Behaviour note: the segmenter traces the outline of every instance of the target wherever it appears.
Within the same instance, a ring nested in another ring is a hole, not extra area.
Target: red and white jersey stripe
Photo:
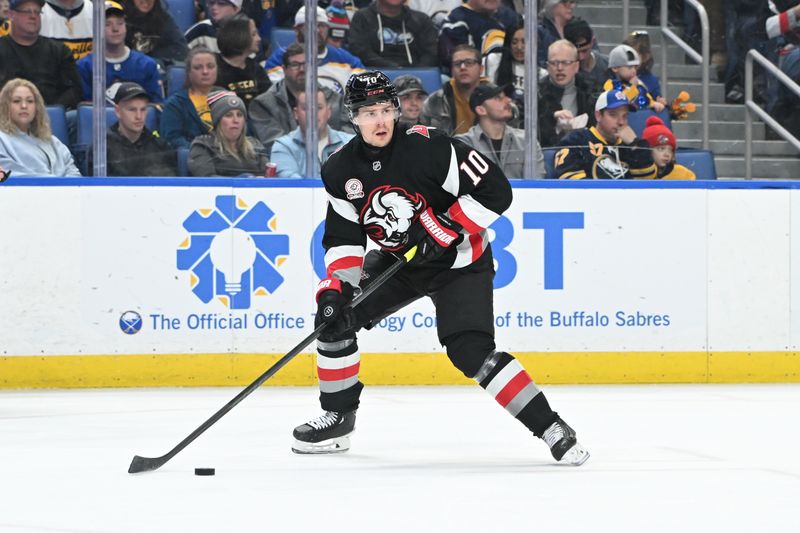
[[[343,245],[341,246],[335,246],[327,250],[324,260],[328,277],[334,277],[340,280],[348,282],[354,287],[359,285],[365,250],[365,246],[349,245]]]
[[[333,358],[324,356],[320,354],[317,355],[317,369],[320,386],[320,391],[324,393],[332,393],[339,392],[355,385],[358,381],[358,374],[360,366],[360,354],[357,350],[355,353],[344,357]]]

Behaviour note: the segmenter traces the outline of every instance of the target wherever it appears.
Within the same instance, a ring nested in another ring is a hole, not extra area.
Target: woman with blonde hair
[[[68,149],[57,137],[53,136],[43,97],[34,84],[27,80],[17,78],[7,82],[0,93],[0,167],[5,171],[11,171],[17,176],[81,176]]]
[[[246,135],[247,112],[244,102],[232,91],[211,91],[208,99],[213,125],[212,133],[195,138],[191,145],[189,155],[188,166],[191,176],[263,176],[267,160],[263,145],[256,139]]]

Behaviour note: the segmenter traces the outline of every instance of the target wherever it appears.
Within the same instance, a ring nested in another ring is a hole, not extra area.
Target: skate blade
[[[296,440],[292,446],[292,452],[299,454],[329,454],[342,453],[350,450],[350,441],[349,436],[344,436],[313,443]]]
[[[561,459],[559,463],[572,466],[579,466],[585,463],[589,459],[590,455],[588,451],[580,443],[576,443],[573,447],[568,450]]]

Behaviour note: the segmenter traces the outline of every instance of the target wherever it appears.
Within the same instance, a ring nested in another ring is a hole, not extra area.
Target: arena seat
[[[80,105],[78,108],[76,145],[78,149],[85,149],[92,144],[92,133],[93,129],[92,110],[92,105]],[[145,126],[149,129],[153,131],[158,129],[158,111],[152,104],[148,109],[147,115],[145,121]],[[117,118],[113,107],[106,107],[106,115],[107,127],[111,126],[117,122]]]
[[[545,177],[547,179],[555,179],[554,170],[554,159],[555,155],[559,148],[555,147],[551,147],[547,148],[542,149],[546,172]]]
[[[291,28],[273,27],[271,31],[270,40],[270,54],[279,48],[285,48],[296,41],[296,34],[295,30]]]
[[[413,75],[420,79],[425,90],[430,94],[441,88],[442,84],[440,70],[434,67],[424,68],[394,68],[368,67],[379,70],[388,76],[392,80],[402,75]]]
[[[660,113],[656,113],[651,110],[641,110],[629,113],[628,118],[628,122],[630,126],[639,137],[641,137],[646,124],[647,119],[652,116],[656,116],[660,118],[670,130],[672,129],[671,122],[671,118],[667,109],[666,109]]]
[[[713,152],[709,150],[695,149],[685,149],[679,148],[676,153],[676,162],[687,167],[695,173],[698,180],[717,180],[717,175],[715,165]]]
[[[165,9],[171,16],[182,33],[185,33],[187,29],[197,22],[194,0],[165,0],[162,2]]]
[[[189,148],[182,147],[177,149],[177,176],[189,176],[188,165]]]
[[[53,106],[46,106],[52,132],[64,145],[69,146],[69,140],[68,129],[66,121],[66,114],[64,108],[60,105]]]
[[[167,70],[165,79],[166,85],[166,95],[168,97],[184,88],[186,74],[185,67],[181,65],[172,65]]]

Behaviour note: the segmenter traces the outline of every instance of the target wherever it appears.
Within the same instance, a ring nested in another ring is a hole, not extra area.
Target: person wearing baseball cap
[[[163,91],[156,61],[152,58],[140,52],[130,49],[126,44],[127,29],[126,28],[125,11],[121,3],[113,0],[105,0],[106,19],[105,28],[105,43],[106,85],[108,87],[117,82],[127,81],[139,83],[148,93],[150,100],[155,103],[163,102]],[[92,100],[93,70],[93,52],[77,61],[77,67],[81,78],[84,100]]]
[[[613,48],[609,54],[608,65],[612,76],[604,83],[603,91],[622,91],[637,109],[649,108],[658,113],[664,110],[665,104],[656,100],[647,87],[638,77],[638,69],[641,64],[640,56],[637,51],[625,43]]]
[[[256,139],[246,135],[247,119],[247,109],[245,103],[234,92],[225,90],[216,90],[209,93],[207,101],[210,108],[213,126],[211,133],[193,139],[190,149],[188,163],[189,172],[193,176],[264,176],[267,159],[263,145]]]
[[[682,165],[675,163],[675,153],[677,146],[676,139],[673,133],[659,117],[652,116],[647,119],[645,128],[642,132],[642,136],[652,148],[653,159],[658,169],[655,179],[674,180],[695,180],[696,176],[694,172]]]
[[[513,89],[511,85],[499,86],[490,82],[482,82],[473,91],[469,99],[469,104],[478,121],[465,133],[454,137],[475,149],[499,166],[510,180],[526,178],[524,171],[526,152],[525,131],[508,125],[514,114],[512,100]],[[538,148],[537,173],[538,177],[544,177],[545,171],[544,161],[540,146]]]
[[[134,82],[113,83],[106,91],[106,96],[113,104],[118,121],[107,129],[107,176],[177,176],[177,162],[176,151],[160,138],[157,132],[149,130],[145,125],[150,95],[142,86]]]
[[[202,46],[210,50],[215,53],[219,52],[217,41],[217,32],[223,21],[228,18],[240,12],[242,8],[242,0],[206,0],[205,5],[205,11],[207,18],[198,22],[189,28],[185,33],[185,38],[189,49]]]
[[[599,96],[595,105],[595,113],[596,125],[586,129],[572,131],[563,138],[560,143],[561,149],[555,154],[554,169],[556,177],[560,179],[654,179],[656,175],[656,168],[649,145],[646,140],[637,138],[635,133],[628,124],[628,114],[634,107],[622,91],[611,90],[603,93]]]
[[[397,94],[400,101],[401,121],[412,125],[420,123],[420,116],[422,112],[424,101],[428,94],[421,82],[416,76],[410,75],[401,75],[394,80],[394,84],[397,90]]]

